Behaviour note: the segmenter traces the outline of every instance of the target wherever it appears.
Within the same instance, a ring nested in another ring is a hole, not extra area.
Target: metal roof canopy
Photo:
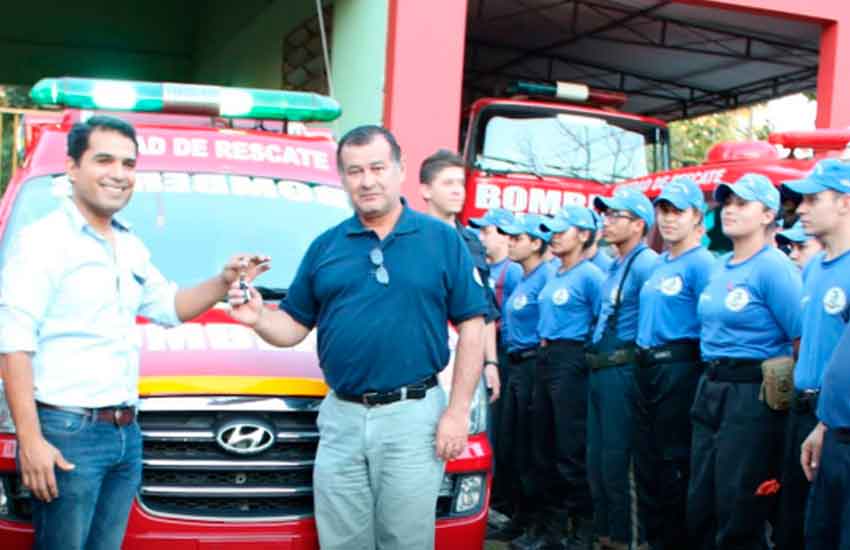
[[[500,95],[508,82],[519,79],[582,82],[594,87],[625,92],[629,98],[624,110],[671,121],[729,109],[816,88],[821,28],[817,23],[703,7],[666,0],[469,0],[464,78],[464,100],[467,104],[480,97]]]

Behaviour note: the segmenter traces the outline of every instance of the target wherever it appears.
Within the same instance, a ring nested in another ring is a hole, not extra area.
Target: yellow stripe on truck
[[[327,392],[329,387],[321,380],[306,378],[277,378],[257,376],[193,376],[189,377],[171,376],[155,376],[151,377],[142,377],[139,384],[140,396],[163,395],[254,395],[323,397]]]

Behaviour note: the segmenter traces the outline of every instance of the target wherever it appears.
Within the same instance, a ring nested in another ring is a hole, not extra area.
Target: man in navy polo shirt
[[[488,308],[469,252],[453,227],[408,208],[400,196],[405,167],[398,144],[390,131],[374,125],[352,129],[338,142],[337,163],[356,215],[320,235],[309,247],[279,311],[264,308],[260,296],[251,288],[247,301],[236,283],[229,294],[233,317],[252,328],[266,341],[276,346],[292,346],[303,340],[314,326],[318,331],[318,355],[330,392],[321,405],[318,420],[320,441],[314,469],[315,517],[322,550],[340,550],[384,548],[419,550],[433,547],[437,498],[445,462],[458,456],[466,446],[471,398],[483,370],[483,317]],[[449,404],[435,377],[449,362],[448,325],[450,320],[459,332]]]
[[[602,286],[601,311],[594,331],[592,351],[588,358],[591,369],[589,385],[588,444],[588,473],[594,507],[594,529],[602,546],[618,550],[637,547],[638,543],[634,497],[634,476],[632,471],[635,394],[636,344],[640,290],[650,276],[659,256],[644,243],[644,238],[655,221],[652,203],[638,189],[620,188],[610,197],[596,197],[595,206],[602,211],[605,239],[618,250],[618,258],[610,269]]]
[[[805,520],[805,538],[807,550],[838,550],[850,547],[850,398],[850,367],[850,325],[844,331],[824,371],[822,382],[822,390],[817,409],[818,424],[802,445],[800,461],[807,478],[812,483]]]
[[[778,550],[791,550],[803,547],[804,505],[809,486],[798,464],[798,455],[801,444],[817,424],[816,411],[824,369],[850,317],[848,298],[850,294],[850,166],[833,158],[819,162],[805,179],[785,182],[784,187],[803,199],[797,210],[803,228],[810,237],[821,240],[826,249],[814,257],[803,269],[802,330],[799,354],[794,374],[794,398],[786,426],[779,512],[775,535]]]

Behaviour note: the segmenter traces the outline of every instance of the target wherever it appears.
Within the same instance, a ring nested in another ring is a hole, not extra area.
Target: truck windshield
[[[341,188],[292,181],[232,175],[167,172],[139,172],[132,200],[117,216],[127,222],[149,249],[154,263],[166,278],[183,287],[194,285],[217,274],[228,259],[237,253],[252,253],[272,256],[272,269],[257,280],[257,285],[278,289],[287,289],[310,242],[322,232],[352,214],[347,197]],[[71,192],[66,176],[38,177],[24,183],[15,202],[0,250],[0,262],[4,262],[10,239],[22,228],[56,209]]]
[[[612,183],[645,176],[650,172],[662,169],[660,152],[657,148],[661,133],[654,127],[628,128],[617,123],[616,119],[564,113],[554,113],[549,116],[521,117],[493,116],[488,119],[483,134],[483,142],[476,160],[476,166],[483,170],[498,172],[525,172],[535,174],[597,181],[603,183]]]

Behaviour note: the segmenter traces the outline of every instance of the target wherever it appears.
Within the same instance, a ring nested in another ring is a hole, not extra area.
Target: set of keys
[[[246,271],[250,263],[252,262],[258,266],[268,262],[271,258],[259,256],[254,256],[252,257],[241,257],[239,263],[240,267],[239,278],[239,287],[243,294],[243,304],[248,304],[251,299],[251,294],[250,289],[246,280],[247,275]]]

